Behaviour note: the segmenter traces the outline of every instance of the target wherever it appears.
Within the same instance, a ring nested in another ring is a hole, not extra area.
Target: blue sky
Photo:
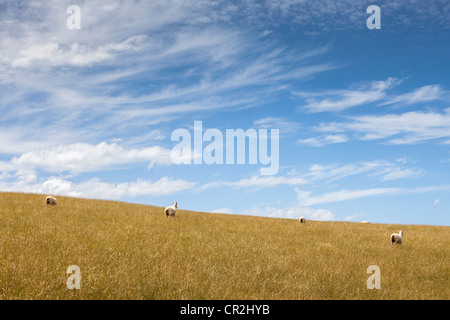
[[[0,190],[118,200],[164,206],[177,201],[181,209],[290,218],[304,217],[315,220],[356,221],[366,220],[382,223],[450,225],[450,21],[450,2],[443,0],[424,1],[402,0],[380,1],[332,0],[226,1],[91,1],[0,1]],[[169,155],[176,142],[171,141],[171,133],[179,127],[192,131],[195,121],[202,121],[203,129],[216,128],[225,134],[225,129],[280,129],[279,172],[272,176],[260,176],[261,165],[174,165]],[[368,30],[366,8],[373,3],[381,8],[381,30]],[[80,6],[81,30],[69,30],[66,25],[68,5]]]

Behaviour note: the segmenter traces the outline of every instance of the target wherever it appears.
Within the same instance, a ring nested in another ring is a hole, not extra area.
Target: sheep
[[[390,239],[391,245],[397,244],[401,245],[402,243],[403,235],[403,231],[399,231],[399,233],[395,233],[391,234]]]
[[[51,196],[47,196],[46,199],[46,204],[49,205],[56,206],[57,204],[57,199],[55,197]]]
[[[361,221],[361,223],[366,224],[371,223],[369,221],[365,220],[366,221]]]
[[[305,216],[304,218],[303,216],[299,218],[299,222],[302,223],[306,223],[306,221]]]
[[[164,211],[166,215],[166,217],[172,216],[170,217],[175,217],[177,206],[177,202],[176,202],[171,206],[166,207]]]

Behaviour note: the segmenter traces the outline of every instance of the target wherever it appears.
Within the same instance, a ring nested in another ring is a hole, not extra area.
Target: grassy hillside
[[[450,299],[450,227],[416,225],[365,224],[344,222],[324,222],[310,221],[301,225],[296,220],[202,213],[179,210],[175,219],[166,219],[162,208],[116,202],[58,197],[58,207],[47,207],[43,195],[0,193],[0,299]],[[81,290],[68,290],[66,286],[68,265],[78,265],[81,270]],[[381,290],[367,290],[366,283],[369,276],[366,272],[369,265],[379,265],[381,272]],[[404,229],[404,244],[393,248],[389,242],[389,234]]]

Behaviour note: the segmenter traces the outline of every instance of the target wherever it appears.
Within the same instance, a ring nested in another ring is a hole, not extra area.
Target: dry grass
[[[178,210],[176,219],[166,218],[162,208],[124,203],[59,197],[58,207],[47,207],[43,195],[0,193],[0,299],[284,299],[449,299],[450,277],[450,227],[414,225],[365,224],[342,222],[320,222],[312,221],[302,224],[295,220],[201,213]],[[81,290],[67,290],[65,269],[70,265],[78,265],[81,269]],[[368,265],[378,265],[381,270],[381,290],[369,290],[366,286]],[[403,246],[391,247],[388,235],[399,230],[405,230]]]

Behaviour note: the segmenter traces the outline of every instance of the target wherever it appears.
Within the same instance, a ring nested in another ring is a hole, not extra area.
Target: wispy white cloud
[[[204,190],[212,188],[225,187],[229,187],[237,189],[251,189],[255,190],[280,186],[291,186],[295,187],[308,185],[327,184],[353,176],[364,174],[375,181],[382,182],[422,177],[423,173],[423,169],[415,167],[408,167],[403,164],[394,163],[389,161],[381,160],[367,162],[358,162],[340,165],[338,164],[314,164],[310,166],[305,170],[298,172],[298,170],[292,170],[285,175],[271,176],[260,176],[256,175],[238,180],[234,181],[216,181],[204,184],[197,189]]]
[[[382,181],[389,181],[401,179],[410,178],[412,177],[417,178],[423,175],[423,170],[419,168],[410,168],[402,169],[404,168],[393,167],[395,168],[390,168],[381,174],[382,176]]]
[[[450,93],[446,91],[439,85],[428,85],[418,88],[411,92],[400,94],[389,93],[389,90],[401,83],[404,80],[391,77],[384,81],[374,81],[351,90],[331,90],[319,92],[306,92],[294,91],[293,94],[306,100],[306,104],[297,108],[298,111],[304,111],[313,113],[318,112],[335,112],[342,111],[347,109],[372,103],[377,103],[378,106],[391,105],[397,105],[402,106],[441,100],[450,101]]]
[[[450,191],[450,185],[438,185],[440,186],[435,186],[412,188],[375,188],[356,190],[346,190],[344,189],[337,191],[326,193],[319,196],[311,196],[312,192],[298,189],[296,189],[298,199],[300,204],[304,206],[312,206],[322,204],[354,200],[367,197],[378,196],[406,195],[409,194],[420,194],[439,191]]]
[[[267,118],[256,119],[253,123],[256,128],[271,129],[279,129],[282,135],[287,134],[291,135],[292,134],[293,134],[299,130],[301,126],[299,123],[292,121],[286,119],[282,117],[265,117]]]
[[[218,181],[205,184],[199,189],[206,189],[225,186],[239,189],[242,188],[268,188],[275,187],[281,185],[289,185],[294,186],[307,184],[308,180],[302,177],[296,176],[291,177],[287,176],[253,176],[250,178],[245,178],[240,180],[234,181]]]
[[[102,181],[98,178],[90,178],[79,183],[73,177],[84,173],[99,172],[113,169],[118,166],[123,170],[133,170],[136,163],[145,163],[150,170],[155,164],[162,165],[171,165],[170,150],[158,146],[139,148],[130,148],[114,143],[103,142],[98,144],[78,143],[57,146],[53,148],[30,151],[15,157],[8,161],[0,161],[0,191],[44,193],[80,197],[110,199],[120,199],[126,197],[135,197],[148,195],[157,197],[175,193],[179,191],[192,189],[197,183],[178,178],[162,177],[155,181],[139,179],[134,181],[120,182]],[[46,178],[42,171],[52,175]]]
[[[10,162],[11,166],[18,170],[22,168],[31,169],[42,169],[52,173],[67,172],[77,173],[104,170],[113,165],[130,164],[140,162],[148,162],[150,166],[157,164],[171,165],[170,154],[170,150],[165,149],[157,146],[145,148],[134,148],[128,149],[116,143],[107,144],[103,142],[96,145],[84,143],[79,143],[68,145],[63,145],[50,149],[33,151],[25,153],[18,157],[14,157]]]
[[[104,182],[96,178],[90,179],[86,181],[78,183],[59,177],[51,177],[44,181],[39,182],[22,179],[11,182],[4,182],[0,181],[0,190],[12,192],[21,192],[60,195],[87,198],[93,198],[117,200],[127,197],[150,196],[157,197],[167,195],[194,188],[195,183],[189,182],[182,179],[173,179],[169,177],[163,177],[156,181],[144,180],[137,179],[137,181],[120,183],[114,183]]]
[[[75,43],[71,44],[69,48],[65,49],[55,42],[51,42],[40,45],[35,45],[29,48],[23,49],[18,52],[18,57],[11,61],[12,68],[23,67],[34,67],[38,66],[41,68],[47,65],[54,67],[67,65],[72,66],[90,66],[97,63],[114,58],[114,55],[123,52],[137,51],[142,48],[142,45],[146,39],[146,35],[136,35],[118,43],[109,43],[102,45],[97,48],[91,48],[86,45]]]
[[[213,213],[219,213],[232,214],[233,212],[233,210],[229,208],[220,208],[210,211]]]
[[[398,164],[383,160],[375,160],[377,161],[365,162],[358,162],[340,165],[338,164],[330,164],[326,165],[316,164],[310,166],[304,177],[312,181],[324,181],[328,183],[334,181],[340,180],[355,175],[366,174],[368,177],[380,179],[380,181],[389,181],[408,178],[418,177],[422,175],[422,169],[415,167],[405,167],[405,164],[399,165]]]
[[[327,193],[319,196],[311,197],[309,192],[297,190],[297,193],[299,201],[303,206],[311,206],[321,204],[353,200],[370,196],[390,195],[399,193],[402,190],[398,188],[372,188],[374,189],[354,190],[343,190]]]
[[[157,146],[142,148],[128,148],[115,143],[102,142],[98,144],[79,143],[58,146],[48,149],[44,149],[27,152],[15,157],[8,161],[0,161],[0,190],[5,191],[48,193],[81,197],[90,197],[106,199],[119,199],[125,197],[133,197],[144,195],[160,196],[192,188],[196,184],[182,179],[173,179],[169,177],[163,177],[156,181],[145,180],[139,179],[135,181],[117,183],[111,182],[104,182],[97,178],[91,178],[82,182],[76,182],[72,177],[85,173],[99,172],[113,169],[118,166],[123,170],[132,170],[136,163],[145,163],[150,170],[155,164],[162,165],[171,165],[170,150]],[[57,173],[60,176],[52,176]],[[53,175],[46,178],[48,174]]]
[[[386,102],[381,103],[381,105],[399,104],[402,105],[411,105],[417,103],[428,102],[432,101],[439,100],[446,98],[450,100],[450,94],[443,90],[440,85],[427,85],[414,90],[413,92],[398,95],[391,98],[388,98]]]
[[[335,112],[381,100],[386,96],[386,91],[398,84],[400,80],[391,77],[384,81],[375,81],[361,86],[355,90],[331,90],[317,93],[305,92],[292,92],[296,95],[306,99],[306,105],[298,107],[299,111],[304,110],[311,113],[320,112]]]
[[[304,144],[312,146],[319,147],[324,146],[329,144],[342,143],[347,142],[348,140],[347,136],[344,134],[326,134],[314,137],[305,139],[299,139],[297,140],[297,144]]]
[[[400,114],[393,114],[373,115],[348,117],[353,121],[337,123],[323,123],[314,130],[325,132],[350,132],[354,133],[356,137],[362,140],[367,140],[388,139],[387,142],[391,144],[410,144],[422,142],[435,139],[450,138],[450,108],[446,108],[443,113],[431,111],[413,111]]]

